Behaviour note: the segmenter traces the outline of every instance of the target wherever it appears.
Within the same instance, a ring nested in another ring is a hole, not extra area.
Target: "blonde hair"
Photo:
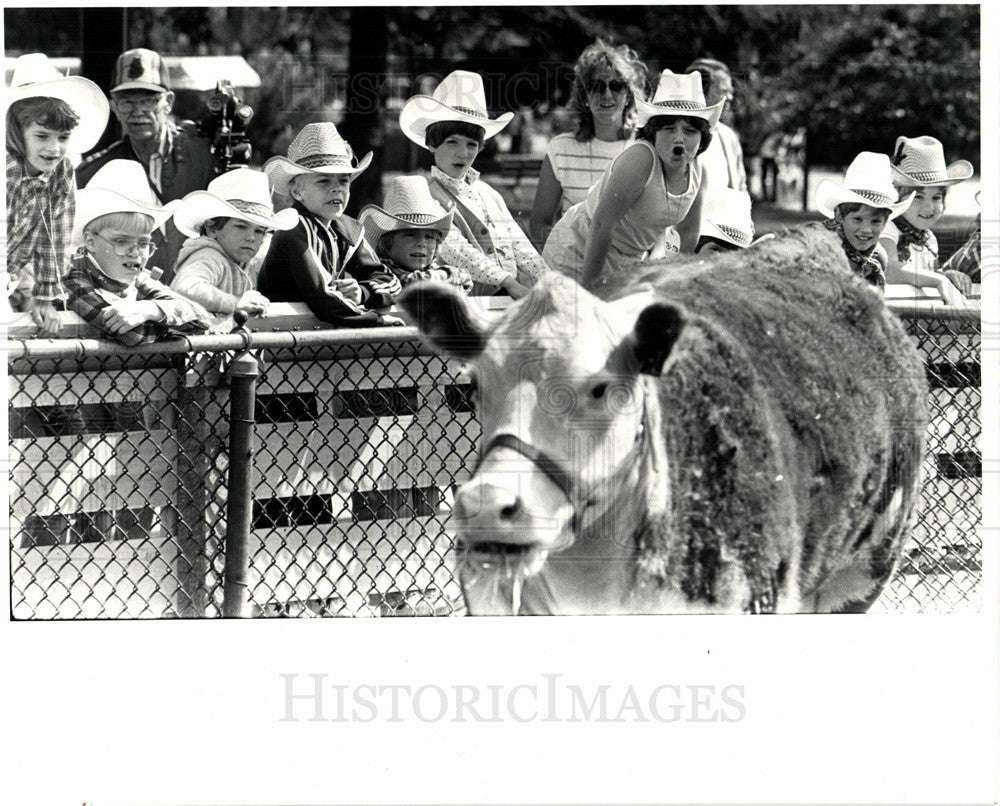
[[[115,212],[96,217],[86,224],[83,230],[84,234],[94,234],[106,228],[114,229],[126,234],[149,235],[155,228],[155,220],[150,216],[142,213],[132,212]]]

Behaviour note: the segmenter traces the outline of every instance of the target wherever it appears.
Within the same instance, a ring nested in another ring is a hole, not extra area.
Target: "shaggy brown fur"
[[[689,318],[662,380],[660,399],[674,495],[673,522],[664,529],[652,524],[641,539],[641,580],[662,583],[678,579],[688,598],[714,600],[713,581],[723,554],[739,561],[750,584],[753,603],[766,602],[783,572],[774,535],[788,532],[790,518],[797,519],[804,535],[799,576],[804,595],[827,595],[822,585],[853,548],[868,555],[870,576],[877,589],[891,572],[907,524],[889,524],[890,535],[865,533],[898,490],[902,498],[900,513],[909,514],[917,492],[926,421],[926,382],[923,368],[902,327],[871,287],[851,275],[841,250],[824,229],[808,226],[758,248],[723,255],[711,262],[693,261],[648,267],[641,281],[656,288],[656,296],[679,305]],[[787,500],[788,474],[797,476],[796,502]]]

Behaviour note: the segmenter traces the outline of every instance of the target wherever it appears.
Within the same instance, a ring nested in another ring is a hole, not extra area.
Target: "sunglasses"
[[[613,94],[617,95],[624,91],[628,85],[624,80],[618,79],[614,79],[610,81],[599,80],[588,81],[584,86],[589,94],[598,94],[603,95],[608,89]]]

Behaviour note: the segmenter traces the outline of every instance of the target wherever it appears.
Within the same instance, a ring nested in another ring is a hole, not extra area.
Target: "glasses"
[[[586,83],[585,88],[589,94],[598,94],[603,95],[608,89],[613,94],[617,95],[624,91],[628,85],[624,80],[618,79],[614,79],[610,81],[606,81],[598,79]]]
[[[97,237],[104,240],[112,246],[114,253],[118,256],[128,256],[134,249],[141,256],[147,258],[155,252],[156,246],[152,241],[126,238],[109,239],[98,233],[92,233]]]
[[[153,111],[160,103],[163,97],[158,95],[153,97],[127,98],[113,98],[116,108],[125,113],[129,113],[136,109],[143,111]]]

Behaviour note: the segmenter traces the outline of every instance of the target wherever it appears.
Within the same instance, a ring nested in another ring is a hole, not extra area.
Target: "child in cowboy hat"
[[[647,258],[653,251],[662,251],[667,227],[675,227],[680,237],[682,251],[693,252],[697,242],[706,169],[695,158],[708,147],[724,102],[709,106],[705,101],[701,76],[697,71],[682,76],[664,69],[651,102],[636,98],[639,129],[638,141],[623,152],[588,193],[586,200],[572,207],[553,229],[542,253],[549,265],[589,287]]]
[[[963,159],[946,166],[942,143],[929,135],[915,138],[899,137],[896,141],[892,164],[893,181],[902,197],[912,194],[912,202],[908,209],[882,232],[881,242],[888,254],[887,281],[936,288],[945,300],[963,303],[962,295],[971,290],[971,280],[964,273],[953,271],[939,272],[938,243],[932,229],[944,212],[948,186],[968,180],[973,174],[973,164]]]
[[[391,305],[392,297],[401,290],[400,282],[384,268],[364,237],[364,230],[360,223],[344,214],[350,195],[350,182],[369,165],[372,155],[368,154],[358,163],[351,147],[339,134],[333,122],[307,123],[289,145],[287,157],[275,156],[265,163],[264,169],[276,193],[290,196],[299,218],[297,226],[274,235],[258,279],[258,290],[272,301],[305,302],[317,318],[339,327],[366,327],[404,324],[402,319],[377,311]]]
[[[134,346],[171,335],[191,335],[205,332],[210,326],[210,315],[200,305],[177,294],[153,279],[144,270],[146,262],[156,248],[150,234],[173,214],[173,205],[163,208],[155,202],[141,165],[133,160],[115,160],[104,165],[78,193],[78,208],[73,234],[84,243],[72,260],[66,281],[70,308],[114,339],[128,346]]]
[[[495,136],[513,119],[513,113],[505,113],[494,119],[488,116],[482,77],[475,73],[458,70],[445,77],[431,95],[415,95],[407,101],[400,112],[399,125],[409,139],[432,152],[434,160],[429,183],[431,195],[445,208],[454,207],[454,227],[439,248],[445,263],[467,270],[476,284],[474,293],[493,294],[503,291],[516,299],[526,294],[530,284],[548,268],[512,215],[498,192],[482,180],[472,165],[487,138]]]
[[[206,307],[211,312],[228,315],[240,310],[248,315],[265,315],[269,300],[255,289],[261,261],[255,260],[267,236],[277,230],[286,231],[296,226],[299,215],[290,208],[274,213],[267,175],[249,168],[237,168],[222,174],[210,183],[206,191],[194,191],[183,198],[173,218],[178,229],[189,237],[179,253],[171,288]]]
[[[910,197],[900,201],[891,180],[890,162],[887,155],[861,151],[854,159],[846,171],[843,184],[827,179],[820,182],[816,191],[816,207],[828,219],[823,222],[826,227],[837,232],[853,272],[881,290],[884,290],[887,258],[884,248],[878,243],[879,236],[888,221],[901,215],[910,205]]]
[[[746,248],[774,236],[770,234],[754,240],[754,227],[751,215],[751,199],[747,192],[727,187],[714,189],[707,193],[703,205],[701,227],[698,243],[694,254],[726,252]]]
[[[426,178],[420,176],[401,176],[393,180],[386,192],[384,206],[369,205],[362,209],[359,219],[364,227],[366,236],[385,266],[398,278],[403,286],[419,280],[438,280],[458,286],[467,292],[472,291],[473,283],[468,272],[463,269],[446,265],[437,256],[439,246],[451,229],[454,211],[445,211],[431,195]]]
[[[109,103],[98,86],[84,77],[60,75],[44,54],[36,53],[18,57],[10,85],[5,92],[7,167],[7,270],[11,308],[30,312],[42,336],[56,336],[60,323],[53,303],[64,296],[63,277],[68,266],[76,196],[75,172],[70,153],[78,154],[94,146],[104,130],[109,116]]]

